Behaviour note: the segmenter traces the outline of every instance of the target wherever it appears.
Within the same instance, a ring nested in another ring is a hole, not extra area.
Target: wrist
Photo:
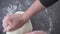
[[[31,18],[28,16],[29,15],[23,14],[23,19],[25,20],[29,20]]]

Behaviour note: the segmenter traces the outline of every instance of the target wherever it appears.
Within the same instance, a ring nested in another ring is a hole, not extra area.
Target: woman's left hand
[[[28,34],[46,34],[46,32],[42,31],[32,31],[34,32],[25,33]]]

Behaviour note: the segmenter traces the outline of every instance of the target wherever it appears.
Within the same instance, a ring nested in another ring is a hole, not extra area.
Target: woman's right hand
[[[10,15],[6,15],[8,16],[4,17],[3,22],[2,24],[5,32],[12,31],[13,31],[19,28],[24,24],[26,24],[24,23],[28,21],[29,20],[22,15],[24,14],[12,14]],[[8,28],[8,26],[9,26],[9,27]]]

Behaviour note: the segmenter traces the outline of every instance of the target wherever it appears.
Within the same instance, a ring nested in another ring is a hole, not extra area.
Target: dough
[[[31,32],[33,29],[30,19],[28,22],[23,25],[23,26],[16,30],[12,32],[6,32],[6,34],[24,34],[28,32]],[[20,11],[18,12],[14,13],[17,14],[21,14],[25,12]]]

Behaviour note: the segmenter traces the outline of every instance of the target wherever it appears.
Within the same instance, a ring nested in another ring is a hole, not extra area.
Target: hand
[[[26,33],[27,34],[46,34],[46,32],[42,31],[32,31],[34,32]]]
[[[20,14],[13,14],[9,15],[8,14],[5,18],[4,16],[2,27],[3,25],[4,31],[4,32],[11,31],[13,31],[19,28],[26,22],[27,22],[27,18],[24,18],[23,13],[22,15]]]

